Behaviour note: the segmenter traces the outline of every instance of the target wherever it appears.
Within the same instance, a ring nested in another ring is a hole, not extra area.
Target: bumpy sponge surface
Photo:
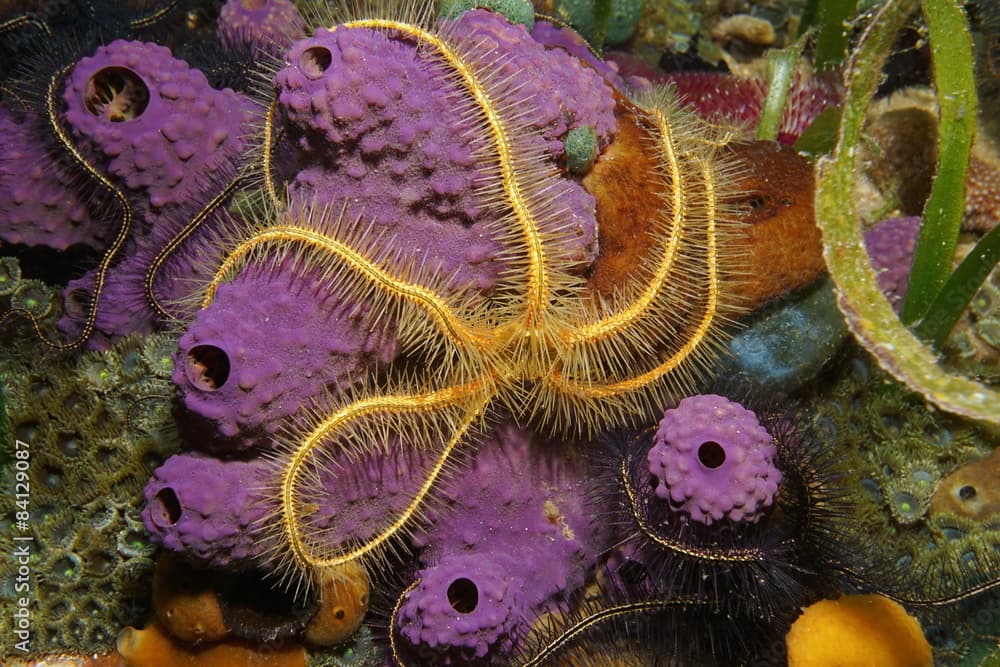
[[[171,551],[182,553],[209,567],[237,569],[264,552],[266,545],[260,538],[259,523],[270,506],[258,495],[268,469],[263,461],[225,461],[197,453],[185,453],[172,456],[154,472],[144,491],[146,505],[142,512],[142,519],[154,542]]]
[[[689,397],[681,401],[678,407],[665,411],[648,454],[649,470],[657,482],[656,495],[690,516],[692,520],[707,524],[722,520],[754,522],[760,518],[760,512],[772,504],[782,477],[775,464],[776,450],[772,436],[760,423],[755,414],[738,403],[721,396],[709,394]]]

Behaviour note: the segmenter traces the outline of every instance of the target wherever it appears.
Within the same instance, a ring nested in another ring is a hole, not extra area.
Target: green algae
[[[942,290],[950,274],[965,204],[964,186],[968,169],[969,156],[976,130],[978,104],[972,57],[972,44],[966,17],[961,8],[951,0],[925,0],[921,3],[927,25],[939,111],[938,169],[923,214],[923,220],[915,251],[909,282],[900,317],[904,324],[911,324],[925,315],[932,302]]]
[[[556,18],[569,24],[586,39],[594,49],[600,50],[606,45],[617,45],[626,42],[635,32],[640,18],[642,7],[642,0],[558,0],[554,4],[554,13]]]
[[[978,420],[1000,424],[1000,392],[965,377],[951,375],[939,366],[935,353],[899,320],[879,289],[864,247],[852,197],[858,157],[857,150],[868,104],[881,77],[882,65],[893,46],[896,34],[917,4],[912,0],[888,0],[873,18],[849,63],[848,86],[836,149],[832,155],[819,161],[817,166],[816,219],[823,232],[824,254],[830,273],[837,285],[839,304],[854,335],[896,379],[922,394],[941,408]]]
[[[530,31],[534,26],[534,8],[529,0],[448,0],[441,3],[439,9],[439,15],[443,18],[454,18],[465,12],[478,7],[489,9],[505,16],[511,23],[524,25]]]
[[[777,139],[779,130],[800,56],[799,48],[795,47],[790,47],[786,49],[771,49],[767,55],[767,69],[768,91],[762,108],[757,130],[757,140],[773,141]]]
[[[593,165],[596,159],[598,147],[596,133],[593,127],[576,127],[569,131],[564,140],[564,147],[566,159],[566,165],[569,172],[575,175],[582,175],[587,173]]]

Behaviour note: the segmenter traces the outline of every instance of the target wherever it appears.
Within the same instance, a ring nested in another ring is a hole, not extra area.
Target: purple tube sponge
[[[463,660],[492,660],[492,664],[502,664],[533,621],[585,584],[587,574],[603,550],[604,534],[590,521],[582,490],[582,474],[566,458],[556,442],[538,443],[532,434],[510,423],[500,425],[478,450],[474,459],[439,487],[439,501],[427,509],[427,527],[416,532],[412,540],[423,549],[419,558],[425,567],[416,575],[422,581],[406,598],[395,621],[409,651],[436,664],[466,664]]]
[[[227,461],[196,453],[185,453],[172,456],[157,469],[145,487],[144,496],[146,505],[142,511],[142,519],[154,542],[168,550],[182,554],[191,560],[207,567],[234,569],[258,565],[269,544],[260,533],[260,522],[273,506],[260,492],[270,470],[265,460],[245,461]]]
[[[498,217],[507,214],[497,206],[495,160],[491,157],[490,136],[470,93],[430,47],[419,47],[411,37],[382,30],[340,27],[333,31],[318,29],[314,36],[292,45],[285,66],[275,77],[278,99],[300,153],[300,167],[288,189],[302,197],[347,202],[347,216],[375,221],[375,229],[397,239],[400,247],[418,249],[423,262],[462,285],[485,291],[493,286],[509,252]],[[469,46],[461,49],[468,68],[489,73],[489,81],[510,81],[509,86],[495,85],[489,92],[497,109],[518,109],[517,127],[508,128],[514,155],[531,156],[533,166],[548,159],[554,167],[562,155],[562,137],[573,127],[588,126],[595,130],[600,148],[608,144],[615,126],[614,96],[600,76],[560,49],[547,51],[520,26],[514,26],[492,12],[475,10],[442,25],[442,33]],[[565,234],[567,260],[582,270],[596,257],[595,200],[571,177],[554,177],[548,190],[552,203],[560,209],[559,225],[573,232]]]
[[[155,542],[201,566],[234,569],[271,569],[277,564],[269,559],[273,545],[285,535],[274,532],[280,502],[276,489],[282,470],[273,458],[260,456],[247,460],[228,460],[197,452],[174,455],[156,470],[144,489],[146,505],[141,515]],[[316,472],[319,480],[310,491],[300,490],[300,496],[308,492],[317,510],[297,520],[311,551],[336,553],[346,545],[364,543],[408,505],[435,459],[409,442],[394,441],[361,453],[337,449],[328,452]],[[284,543],[273,552],[279,557],[289,548]]]
[[[229,89],[219,90],[211,88],[204,74],[172,56],[168,48],[151,43],[117,40],[99,48],[94,55],[80,60],[69,75],[63,97],[66,104],[65,119],[88,157],[107,164],[107,171],[121,182],[130,193],[142,195],[154,210],[174,205],[185,209],[204,201],[205,181],[213,182],[213,172],[226,169],[243,154],[245,126],[252,118],[252,109],[246,99]]]
[[[377,362],[389,363],[397,353],[393,336],[369,324],[364,310],[327,292],[315,272],[295,270],[285,265],[273,268],[250,267],[233,280],[220,286],[212,303],[198,313],[179,342],[173,379],[184,409],[179,415],[182,435],[206,449],[231,451],[270,445],[270,439],[285,419],[328,392],[340,392],[373,368]]]
[[[655,495],[699,523],[708,524],[725,519],[737,522],[756,522],[774,501],[782,476],[775,463],[777,451],[772,436],[761,424],[754,413],[724,397],[710,394],[685,398],[675,408],[665,411],[648,454],[649,470],[657,482]]]
[[[35,119],[29,111],[20,117],[0,104],[0,144],[4,147],[0,155],[0,240],[10,243],[43,246],[63,251],[74,244],[82,244],[97,249],[103,246],[110,231],[104,223],[93,215],[87,201],[76,189],[77,180],[52,159],[46,151]]]
[[[883,220],[866,231],[864,235],[864,243],[874,270],[876,271],[879,287],[895,310],[899,312],[908,285],[910,269],[921,222],[920,217],[905,217]]]
[[[545,20],[537,20],[531,32],[532,38],[550,49],[560,48],[591,67],[602,75],[606,81],[618,89],[624,91],[628,88],[625,79],[619,74],[617,64],[610,60],[603,60],[596,55],[582,36],[571,28],[560,26]]]
[[[386,443],[374,442],[364,451],[349,451],[331,442],[332,448],[325,451],[323,461],[317,475],[319,481],[300,493],[314,502],[317,510],[301,521],[306,534],[322,535],[323,544],[318,544],[314,550],[328,550],[331,554],[340,551],[345,545],[365,543],[404,511],[426,479],[428,471],[436,460],[429,448],[415,442],[394,438]]]
[[[510,573],[524,567],[523,556],[515,553],[502,554],[494,553],[488,559],[479,554],[470,555],[458,552],[440,564],[421,570],[419,582],[400,605],[394,622],[398,625],[398,636],[420,664],[460,665],[481,664],[496,655],[497,647],[511,642],[523,620],[517,615],[526,608],[522,596],[523,582],[517,578],[511,579]]]
[[[292,2],[288,0],[228,0],[220,10],[216,28],[218,36],[223,42],[248,41],[268,51],[278,51],[303,35],[305,31],[305,21]]]
[[[82,154],[97,169],[107,174],[126,193],[133,215],[127,240],[108,274],[99,305],[91,347],[104,346],[108,339],[134,332],[149,333],[155,329],[160,316],[148,305],[144,292],[145,275],[157,254],[235,177],[245,147],[244,138],[255,111],[251,101],[229,89],[214,90],[201,72],[172,57],[169,49],[155,44],[117,40],[78,62],[68,78],[63,96],[66,106],[66,122]],[[153,288],[160,303],[182,299],[194,283],[193,260],[205,239],[198,229],[162,267]],[[66,293],[67,309],[58,326],[71,337],[77,334],[85,319],[95,280],[94,271],[68,283]],[[119,231],[103,221],[108,236]],[[112,210],[118,215],[118,202]]]

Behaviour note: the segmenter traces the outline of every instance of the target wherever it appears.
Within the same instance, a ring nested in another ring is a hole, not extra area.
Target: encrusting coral
[[[170,387],[163,366],[149,364],[139,341],[126,337],[107,351],[91,352],[73,361],[56,354],[38,356],[33,338],[6,338],[10,353],[0,360],[0,376],[14,436],[30,448],[30,569],[39,575],[32,601],[33,652],[103,650],[112,644],[116,627],[140,621],[147,605],[153,548],[139,518],[138,501],[151,470],[177,448],[165,399]],[[16,598],[17,559],[9,558],[0,563],[0,594],[8,605]],[[7,614],[1,621],[0,655],[7,655],[16,639]],[[15,494],[0,498],[0,514],[14,516]],[[13,489],[15,468],[5,467],[1,479]],[[15,532],[7,530],[1,539],[13,554]]]
[[[977,469],[977,459],[982,469],[991,465],[986,457],[997,447],[996,435],[930,407],[922,398],[885,379],[886,375],[869,359],[856,355],[826,379],[824,392],[812,402],[812,421],[817,432],[840,456],[833,466],[854,506],[852,523],[846,534],[855,545],[842,569],[878,583],[879,593],[912,605],[911,612],[922,620],[940,658],[959,656],[974,637],[962,634],[963,620],[979,603],[961,591],[972,590],[993,580],[997,564],[996,550],[999,543],[996,514],[983,514],[974,519],[974,504],[962,511],[959,480]],[[967,606],[948,605],[945,601],[957,591]]]

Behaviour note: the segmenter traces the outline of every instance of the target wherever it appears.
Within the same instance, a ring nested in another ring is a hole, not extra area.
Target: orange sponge
[[[900,604],[878,595],[845,595],[836,600],[823,600],[808,607],[792,626],[786,637],[789,667],[933,667],[931,648],[923,634],[918,621],[907,613]]]
[[[185,644],[172,637],[155,621],[143,629],[128,627],[121,632],[118,639],[118,651],[124,660],[126,667],[306,667],[307,655],[302,645],[292,644],[261,646],[231,639],[216,643]]]

